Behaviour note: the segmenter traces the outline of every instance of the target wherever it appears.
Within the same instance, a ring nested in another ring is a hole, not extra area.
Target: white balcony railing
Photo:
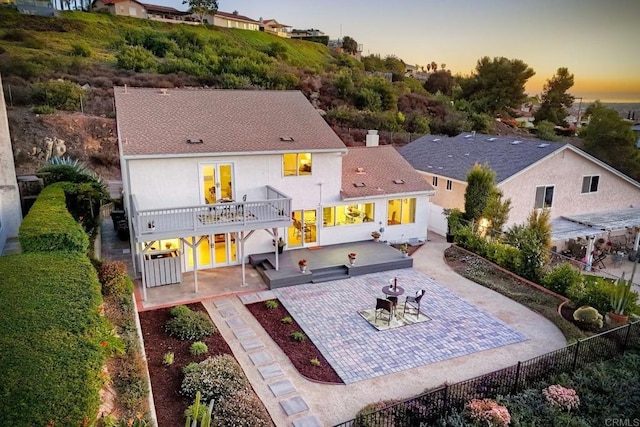
[[[146,241],[159,238],[177,237],[254,229],[259,229],[263,226],[282,226],[291,221],[291,199],[287,196],[267,185],[267,199],[259,200],[212,204],[184,207],[142,210],[135,195],[131,195],[131,213],[133,232],[137,241]]]

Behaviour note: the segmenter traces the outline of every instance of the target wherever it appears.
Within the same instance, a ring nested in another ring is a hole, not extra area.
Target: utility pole
[[[581,126],[581,106],[583,98],[581,97],[574,97],[574,101],[575,99],[579,99],[580,100],[576,126],[576,130],[580,128]]]

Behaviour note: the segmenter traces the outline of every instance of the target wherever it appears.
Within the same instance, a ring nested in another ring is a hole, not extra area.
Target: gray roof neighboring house
[[[198,89],[170,89],[115,87],[114,91],[117,119],[118,138],[124,157],[148,157],[247,153],[298,152],[346,151],[345,145],[300,91],[278,91]]]
[[[525,139],[513,137],[464,133],[454,137],[426,135],[406,145],[399,150],[402,155],[416,170],[465,182],[468,173],[475,163],[483,164],[487,163],[496,174],[496,182],[500,183],[558,150],[563,149],[567,144],[545,141],[538,139]]]

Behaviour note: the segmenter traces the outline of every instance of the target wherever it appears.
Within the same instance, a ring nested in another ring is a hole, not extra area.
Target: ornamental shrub
[[[551,385],[541,391],[546,400],[550,403],[552,407],[558,408],[562,410],[570,411],[578,408],[580,404],[580,400],[575,390],[570,388],[566,388],[557,384],[555,385]]]
[[[564,262],[556,266],[547,274],[542,278],[541,283],[544,287],[556,293],[567,296],[567,290],[572,286],[578,286],[582,280],[582,274],[569,263]]]
[[[133,284],[128,275],[126,264],[120,261],[113,262],[106,262],[100,266],[99,273],[99,279],[102,285],[102,293],[106,296],[111,295],[119,297],[129,294],[133,291]]]
[[[202,401],[207,402],[214,398],[217,404],[223,399],[228,399],[236,392],[247,388],[249,384],[242,369],[233,357],[233,356],[225,354],[207,358],[207,359],[199,363],[192,363],[183,368],[184,376],[179,393],[190,399],[195,399],[196,393],[200,390]]]
[[[216,332],[215,327],[207,314],[203,312],[190,310],[187,314],[187,312],[179,314],[169,320],[165,325],[165,329],[169,334],[182,340],[199,340],[205,336],[209,336]]]
[[[595,308],[588,306],[582,306],[575,311],[573,315],[574,320],[580,323],[581,327],[588,330],[595,330],[599,329],[603,327],[603,317]]]
[[[614,285],[612,282],[600,277],[591,275],[583,275],[583,279],[579,283],[575,283],[570,286],[567,291],[567,295],[574,306],[580,306],[589,305],[604,313],[610,311],[610,296],[613,291]]]
[[[207,353],[208,349],[207,345],[203,342],[199,341],[192,343],[189,350],[192,355],[202,355]]]
[[[177,305],[179,306],[175,306],[170,309],[170,314],[172,317],[176,317],[182,315],[187,315],[192,312],[191,311],[186,305]]]
[[[223,399],[216,402],[212,416],[211,426],[221,427],[232,426],[247,426],[256,427],[271,426],[272,422],[270,417],[262,403],[252,391],[247,388],[242,388],[233,393],[228,399]]]
[[[32,86],[33,93],[32,97],[35,103],[46,105],[61,110],[76,111],[80,111],[80,99],[86,96],[85,91],[78,84],[68,81],[48,81],[50,82],[36,83]]]
[[[479,425],[484,425],[500,427],[505,427],[509,425],[511,421],[510,414],[506,407],[501,405],[490,399],[473,399],[465,405],[465,415],[475,423]]]
[[[389,400],[382,400],[378,402],[367,405],[357,412],[354,425],[361,427],[374,427],[382,425],[396,425],[396,421],[400,422],[406,418],[406,405],[397,405],[401,401],[391,399]],[[391,410],[380,411],[383,409],[393,406]]]

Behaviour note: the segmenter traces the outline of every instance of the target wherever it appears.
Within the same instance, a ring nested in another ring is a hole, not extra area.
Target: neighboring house
[[[125,203],[131,224],[132,249],[137,271],[146,268],[147,258],[172,252],[182,272],[244,263],[248,254],[274,251],[273,241],[282,236],[290,249],[368,240],[374,230],[382,230],[384,241],[426,240],[430,193],[434,191],[411,166],[391,147],[347,148],[300,91],[250,91],[187,89],[150,89],[117,87],[114,91]],[[369,145],[377,145],[377,135],[369,135]]]
[[[277,36],[285,38],[290,38],[290,34],[288,30],[291,26],[279,23],[274,19],[268,19],[262,21],[261,26],[262,31],[277,35]]]
[[[435,189],[435,194],[431,199],[433,209],[430,224],[435,231],[446,232],[445,218],[436,211],[441,208],[459,208],[464,211],[464,194],[466,190],[466,176],[475,163],[486,164],[495,172],[497,186],[512,203],[507,226],[524,223],[534,209],[548,209],[552,220],[556,218],[640,206],[640,184],[629,177],[572,145],[532,139],[528,140],[511,137],[474,134],[463,134],[453,137],[428,135],[420,138],[401,148],[400,152],[424,177]]]
[[[635,133],[637,138],[637,140],[636,147],[640,149],[640,123],[636,124],[633,124],[631,128]]]
[[[217,11],[213,16],[209,14],[205,15],[204,18],[206,22],[211,23],[215,26],[227,28],[234,28],[246,30],[259,31],[260,29],[260,22],[245,16],[241,15],[236,11],[232,13]]]
[[[54,7],[53,1],[47,0],[15,0],[12,4],[15,4],[19,12],[24,14],[44,16],[56,16],[60,13]]]
[[[301,38],[318,37],[325,36],[325,33],[317,29],[307,29],[306,30],[300,29],[292,29],[290,32],[290,37],[293,38]]]
[[[145,5],[135,0],[95,0],[92,4],[92,10],[97,11],[107,11],[113,15],[134,17],[141,18],[146,18],[147,14]]]
[[[191,12],[178,10],[172,7],[162,6],[145,3],[140,3],[145,7],[146,11],[146,17],[149,19],[165,22],[171,23],[175,21],[194,21],[195,18],[193,18]]]
[[[3,254],[7,240],[17,237],[22,217],[19,190],[15,170],[14,159],[4,96],[0,96],[0,255]],[[0,94],[4,94],[2,86],[2,81],[0,77]]]

